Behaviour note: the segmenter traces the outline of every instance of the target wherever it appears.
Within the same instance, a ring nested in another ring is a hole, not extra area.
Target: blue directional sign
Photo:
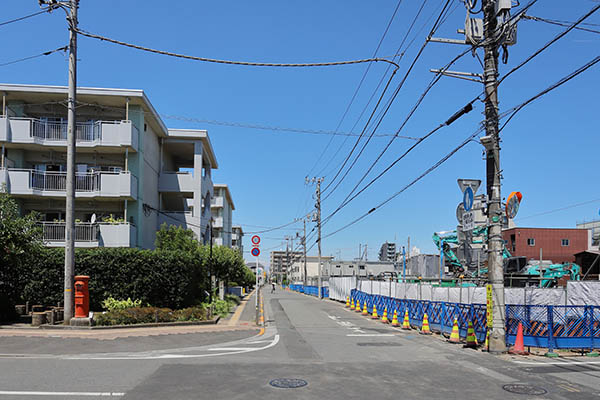
[[[473,189],[469,186],[467,186],[464,191],[463,194],[463,206],[465,211],[469,212],[472,208],[474,200],[474,196]]]

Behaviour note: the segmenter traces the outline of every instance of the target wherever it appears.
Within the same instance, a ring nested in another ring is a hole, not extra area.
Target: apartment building
[[[396,243],[386,242],[381,246],[379,253],[379,261],[384,261],[395,262],[396,260]]]
[[[211,201],[211,212],[213,219],[213,235],[214,239],[213,244],[232,248],[232,238],[233,234],[232,223],[232,213],[235,208],[228,185],[223,184],[214,184],[214,196]]]
[[[77,247],[154,247],[156,232],[163,223],[183,226],[194,231],[199,241],[206,242],[209,238],[210,205],[213,194],[211,171],[218,166],[207,132],[202,130],[168,129],[142,90],[95,88],[78,88],[77,93],[75,207],[75,243]],[[0,183],[17,201],[23,213],[36,211],[41,214],[45,244],[49,246],[65,246],[65,221],[67,125],[67,87],[52,86],[0,84],[2,99],[2,113],[0,117]]]
[[[243,256],[244,251],[243,248],[243,239],[244,233],[242,228],[243,227],[234,225],[233,227],[232,225],[232,248],[238,250],[239,253]]]

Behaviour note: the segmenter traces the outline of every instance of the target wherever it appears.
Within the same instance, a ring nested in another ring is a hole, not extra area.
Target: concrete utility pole
[[[76,76],[77,58],[77,21],[78,0],[70,0],[69,5],[70,10],[68,17],[70,35],[69,52],[68,104],[67,145],[67,165],[66,188],[66,210],[65,217],[66,223],[65,228],[66,232],[65,237],[64,306],[64,321],[67,325],[74,316],[73,292],[74,278],[74,247],[75,221],[74,217],[75,205],[75,169],[76,147],[76,88],[77,80]]]
[[[506,351],[505,336],[505,311],[503,266],[502,253],[503,249],[502,228],[502,219],[499,144],[499,132],[497,81],[498,71],[498,50],[496,0],[482,0],[482,5],[484,16],[484,68],[486,136],[480,140],[486,149],[487,190],[488,200],[488,280],[492,286],[493,298],[493,326],[489,341],[489,352],[498,353]]]
[[[321,238],[321,184],[324,178],[316,178],[316,203],[317,217],[318,239],[318,298],[322,300],[322,274],[321,257],[322,253]]]
[[[307,261],[306,240],[306,218],[304,218],[303,221],[303,229],[304,231],[302,240],[303,244],[304,265],[303,266],[304,272],[304,276],[303,283],[306,287],[307,283]]]

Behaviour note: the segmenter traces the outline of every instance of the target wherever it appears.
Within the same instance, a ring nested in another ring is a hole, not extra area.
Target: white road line
[[[600,364],[600,361],[566,361],[568,360],[562,361],[550,361],[546,362],[542,361],[523,361],[513,360],[512,363],[531,365],[537,365],[541,366],[548,365],[575,365],[596,364]]]
[[[354,337],[392,337],[397,335],[391,334],[348,334],[345,336]]]
[[[25,396],[75,396],[98,397],[120,397],[126,394],[122,392],[57,392],[35,391],[0,391],[0,395]]]
[[[129,355],[87,355],[83,356],[79,355],[3,355],[0,359],[7,359],[11,358],[18,359],[50,359],[73,360],[151,360],[174,359],[188,359],[195,358],[214,357],[224,355],[240,354],[245,353],[263,350],[273,347],[279,343],[280,336],[276,333],[268,345],[262,347],[252,348],[245,348],[233,351],[229,351],[217,353],[195,354],[151,354],[137,355],[133,354]]]
[[[255,348],[247,347],[243,347],[245,348],[240,347],[234,348],[235,347],[226,348],[228,347],[223,347],[221,348],[210,348],[206,350],[209,351],[250,351],[254,349]]]

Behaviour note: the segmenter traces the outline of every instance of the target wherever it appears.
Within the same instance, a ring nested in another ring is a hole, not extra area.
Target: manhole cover
[[[383,347],[392,346],[401,346],[401,344],[400,343],[392,342],[360,342],[362,343],[357,343],[358,346],[379,346]]]
[[[509,392],[517,394],[532,395],[542,395],[548,392],[543,388],[530,385],[520,384],[507,384],[503,385],[503,389]]]
[[[301,379],[287,378],[281,378],[279,379],[275,379],[269,382],[270,385],[277,388],[297,388],[302,387],[307,385],[307,381]]]

